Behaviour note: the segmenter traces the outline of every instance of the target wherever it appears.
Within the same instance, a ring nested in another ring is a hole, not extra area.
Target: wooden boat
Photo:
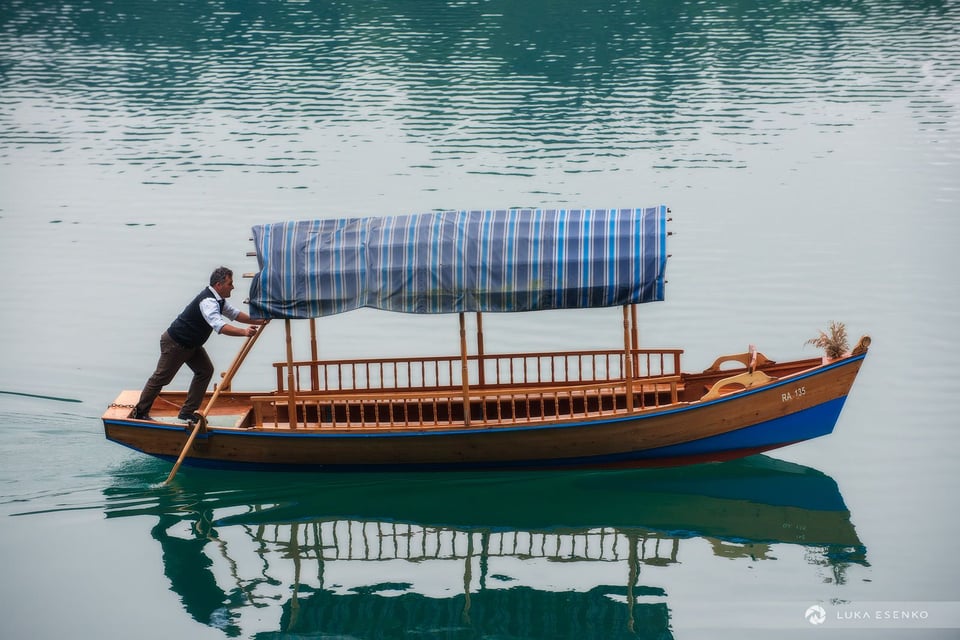
[[[665,466],[742,457],[831,433],[870,344],[866,336],[851,352],[828,362],[824,357],[776,363],[754,349],[719,357],[705,372],[682,372],[680,349],[639,348],[636,305],[664,299],[668,208],[634,209],[465,211],[393,217],[284,222],[253,227],[259,271],[251,275],[250,315],[285,321],[287,359],[275,363],[276,389],[241,393],[231,388],[232,379],[257,338],[249,338],[219,386],[208,396],[196,425],[173,422],[185,392],[164,392],[147,422],[130,417],[140,392],[124,390],[102,416],[107,438],[156,457],[198,466],[299,470],[408,470]],[[409,313],[447,313],[459,316],[460,354],[409,358],[319,359],[316,344],[316,319],[364,306]],[[537,353],[487,354],[483,350],[482,313],[622,306],[623,348]],[[294,359],[291,322],[305,319],[311,323],[310,358]],[[464,316],[477,313],[476,352],[468,353]]]

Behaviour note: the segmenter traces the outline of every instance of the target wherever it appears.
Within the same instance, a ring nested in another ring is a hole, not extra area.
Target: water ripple
[[[475,172],[524,175],[552,166],[574,171],[615,169],[618,159],[647,150],[668,152],[686,166],[739,166],[738,146],[766,144],[810,121],[825,129],[855,125],[848,111],[829,105],[878,105],[908,97],[920,126],[947,129],[957,116],[960,62],[955,25],[960,15],[958,3],[866,2],[852,4],[829,1],[751,5],[705,2],[469,3],[390,3],[376,8],[337,1],[324,7],[256,2],[230,12],[184,2],[161,10],[145,0],[117,4],[96,0],[45,6],[23,0],[11,0],[0,25],[0,161],[9,162],[19,148],[36,147],[51,155],[66,152],[115,171],[139,165],[160,182],[197,171],[297,172],[318,166],[317,147],[401,136],[428,146],[437,165],[475,158]]]

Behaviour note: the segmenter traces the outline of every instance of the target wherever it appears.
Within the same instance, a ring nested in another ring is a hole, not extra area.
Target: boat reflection
[[[774,544],[803,545],[807,561],[841,583],[850,564],[866,565],[866,549],[857,536],[835,481],[817,470],[760,456],[734,462],[673,469],[591,472],[431,474],[273,475],[192,471],[169,487],[144,489],[141,480],[156,480],[156,469],[122,475],[107,494],[107,517],[156,516],[152,534],[161,545],[165,574],[191,617],[235,637],[273,637],[276,633],[360,638],[431,637],[627,638],[671,636],[667,592],[648,584],[645,569],[677,564],[685,539],[708,540],[717,556],[770,560]]]

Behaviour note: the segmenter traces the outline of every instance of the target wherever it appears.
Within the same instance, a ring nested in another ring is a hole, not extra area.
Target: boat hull
[[[211,427],[198,435],[184,460],[185,465],[245,469],[351,471],[356,470],[424,470],[510,468],[577,468],[666,466],[733,459],[781,447],[831,433],[864,358],[861,354],[757,387],[706,401],[686,403],[614,417],[587,418],[549,424],[471,428],[407,428],[403,430],[244,429]],[[104,415],[105,437],[147,454],[171,461],[179,456],[190,434],[186,427]]]

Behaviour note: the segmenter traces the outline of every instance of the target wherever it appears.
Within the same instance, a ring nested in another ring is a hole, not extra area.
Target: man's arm
[[[221,329],[220,333],[232,336],[243,337],[249,337],[256,333],[259,326],[265,325],[268,321],[260,319],[254,319],[244,312],[240,311],[235,319],[236,321],[255,326],[241,327],[235,327],[229,324],[225,324]]]
[[[247,314],[225,304],[223,314],[214,298],[207,298],[200,302],[201,311],[205,319],[218,334],[239,337],[248,337],[254,335],[257,330],[257,326],[242,327],[236,327],[227,323],[227,318],[251,325],[263,325],[266,321],[253,319]]]
[[[257,331],[257,326],[238,327],[228,324],[226,324],[221,327],[220,332],[221,335],[226,335],[240,337],[246,337],[253,336]]]
[[[237,316],[236,321],[247,324],[254,325],[263,325],[267,324],[268,320],[262,319],[254,319],[245,312],[240,311]]]

